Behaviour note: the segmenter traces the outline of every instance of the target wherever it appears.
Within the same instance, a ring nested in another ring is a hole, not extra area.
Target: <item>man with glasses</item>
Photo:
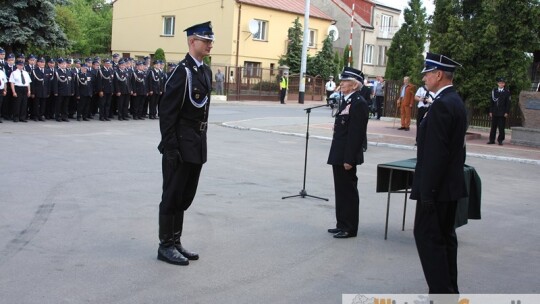
[[[189,52],[186,56],[171,73],[167,80],[159,109],[161,140],[158,149],[163,154],[162,161],[163,187],[162,200],[159,207],[159,238],[158,259],[176,265],[188,265],[190,260],[197,260],[199,255],[186,249],[181,242],[184,214],[191,204],[195,196],[202,165],[207,161],[207,125],[210,100],[210,93],[212,89],[212,73],[210,69],[203,61],[204,57],[208,56],[213,46],[214,35],[210,21],[186,28]]]

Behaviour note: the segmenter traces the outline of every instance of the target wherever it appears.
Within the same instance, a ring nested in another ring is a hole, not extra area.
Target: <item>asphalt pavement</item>
[[[391,119],[371,120],[368,125],[369,146],[365,164],[359,167],[360,217],[358,237],[342,240],[333,239],[326,229],[335,225],[332,172],[326,161],[330,144],[332,118],[328,108],[314,109],[311,113],[305,190],[308,194],[329,199],[281,197],[298,194],[303,187],[306,119],[304,108],[311,105],[241,102],[214,103],[210,112],[208,163],[203,168],[197,197],[186,215],[183,244],[202,256],[183,268],[157,261],[157,217],[161,191],[161,159],[156,147],[160,138],[158,121],[67,122],[2,123],[0,130],[0,303],[341,303],[342,294],[423,293],[427,291],[414,243],[412,228],[415,203],[408,203],[405,231],[401,231],[403,195],[392,195],[388,240],[384,240],[384,224],[387,194],[375,192],[377,164],[415,157],[414,127],[409,132],[395,130],[400,123]],[[458,229],[459,251],[458,261],[460,292],[467,293],[539,293],[540,260],[538,222],[539,150],[511,145],[487,146],[480,130],[480,138],[468,140],[468,164],[476,168],[482,180],[482,217]]]

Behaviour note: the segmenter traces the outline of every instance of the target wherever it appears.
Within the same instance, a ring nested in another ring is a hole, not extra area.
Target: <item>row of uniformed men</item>
[[[59,121],[67,121],[77,113],[77,120],[87,120],[94,117],[99,111],[99,119],[106,122],[112,118],[116,110],[119,120],[129,120],[129,111],[133,119],[143,119],[148,116],[152,119],[156,119],[159,101],[162,94],[167,77],[162,61],[154,61],[151,67],[148,62],[139,61],[134,64],[131,58],[125,59],[119,58],[118,54],[113,54],[113,60],[105,59],[102,66],[99,56],[93,59],[88,58],[83,62],[75,59],[73,67],[63,57],[56,60],[50,59],[45,67],[45,58],[29,55],[26,63],[22,54],[16,57],[12,54],[6,55],[4,50],[0,48],[0,91],[3,95],[0,99],[0,106],[3,117],[15,121],[25,121],[29,118],[36,120],[55,119]]]

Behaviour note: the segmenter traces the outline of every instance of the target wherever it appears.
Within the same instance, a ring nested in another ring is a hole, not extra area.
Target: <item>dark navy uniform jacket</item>
[[[132,85],[133,93],[137,94],[139,96],[144,95],[142,96],[146,96],[148,93],[148,84],[146,72],[137,70],[133,73],[132,80]]]
[[[126,69],[122,70],[118,69],[114,72],[114,92],[115,94],[119,93],[124,94],[131,94],[132,89],[131,88],[130,78],[129,73]]]
[[[93,93],[93,94],[97,94],[102,90],[101,85],[102,87],[100,75],[100,68],[96,69],[90,68],[88,68],[88,73],[92,75]]]
[[[418,131],[418,140],[417,161],[411,195],[411,199],[426,201],[454,201],[467,196],[466,186],[464,176],[465,148],[464,144],[467,125],[466,112],[464,104],[454,87],[448,87],[437,95],[420,125]]]
[[[94,89],[93,84],[93,74],[88,72],[84,73],[80,72],[76,75],[75,96],[78,97],[91,97],[93,94]]]
[[[332,143],[327,163],[331,165],[341,165],[347,163],[353,166],[362,164],[364,162],[362,145],[366,136],[367,125],[369,117],[369,112],[367,103],[358,90],[341,103],[339,111],[335,118]]]
[[[212,72],[206,64],[201,65],[202,69],[197,66],[191,55],[187,54],[186,56],[173,71],[166,82],[159,109],[161,141],[158,147],[161,153],[167,150],[179,149],[183,161],[202,165],[207,159],[207,136],[206,127],[210,102],[210,96],[212,85]]]
[[[31,89],[33,94],[37,98],[49,98],[51,91],[51,81],[53,77],[51,69],[44,68],[43,73],[40,68],[35,68],[30,74],[32,81]]]
[[[100,86],[99,84],[100,91],[104,92],[106,94],[110,94],[114,93],[114,71],[116,71],[112,68],[108,69],[104,67],[103,66],[100,70],[100,78],[99,76]]]
[[[56,68],[56,75],[55,80],[53,84],[53,93],[59,96],[74,96],[74,82],[75,80],[71,70],[69,69],[64,69]]]
[[[159,70],[153,68],[148,70],[147,82],[148,82],[149,87],[149,91],[152,91],[154,95],[155,94],[159,95],[162,91],[162,85],[163,81],[161,73]]]
[[[498,88],[493,89],[491,97],[490,112],[494,116],[504,116],[505,113],[509,113],[510,109],[511,101],[511,95],[510,91],[505,88],[500,93]]]

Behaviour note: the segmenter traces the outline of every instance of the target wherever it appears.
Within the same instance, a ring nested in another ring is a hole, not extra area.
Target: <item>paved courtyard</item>
[[[326,163],[330,142],[332,119],[325,108],[312,111],[306,188],[308,194],[328,198],[329,202],[310,198],[281,198],[297,194],[302,187],[305,140],[305,106],[290,104],[221,103],[211,106],[208,162],[203,168],[198,194],[186,217],[183,241],[188,248],[198,252],[202,258],[186,267],[174,266],[157,261],[157,216],[161,190],[161,159],[156,147],[159,141],[158,122],[150,120],[121,122],[0,123],[0,303],[340,303],[343,293],[423,293],[427,291],[413,239],[412,228],[415,203],[408,204],[405,231],[401,231],[403,195],[392,195],[388,241],[383,238],[387,194],[375,192],[377,164],[415,157],[414,136],[390,129],[393,121],[370,122],[368,126],[370,144],[364,165],[359,167],[360,221],[358,237],[342,240],[333,239],[325,230],[335,225],[332,170]],[[486,147],[479,140],[477,149],[471,143],[466,164],[474,166],[482,179],[482,220],[473,220],[457,230],[459,242],[459,285],[462,293],[540,293],[540,245],[538,183],[540,179],[539,150],[512,146]]]

